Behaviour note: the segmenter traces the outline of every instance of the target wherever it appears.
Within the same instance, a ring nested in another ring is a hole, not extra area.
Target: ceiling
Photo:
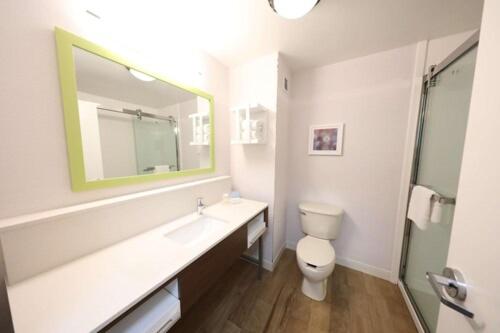
[[[159,80],[148,82],[142,81],[131,75],[125,66],[81,49],[74,47],[73,52],[75,60],[76,75],[78,91],[139,105],[152,107],[157,109],[191,100],[196,98],[195,94]]]
[[[238,65],[256,57],[278,51],[283,54],[292,70],[315,67],[406,45],[425,39],[435,38],[480,27],[482,0],[323,0],[305,17],[295,20],[287,20],[276,15],[268,5],[268,0],[193,0],[171,1],[150,0],[138,1],[108,1],[97,1],[88,8],[100,14],[103,21],[114,25],[144,47],[149,43],[163,43],[165,48],[181,45],[195,47],[207,52],[228,66]]]

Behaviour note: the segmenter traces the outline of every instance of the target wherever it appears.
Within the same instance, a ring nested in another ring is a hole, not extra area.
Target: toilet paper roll
[[[432,208],[431,216],[430,221],[433,223],[440,223],[442,219],[443,203],[442,205],[439,201],[435,201]]]

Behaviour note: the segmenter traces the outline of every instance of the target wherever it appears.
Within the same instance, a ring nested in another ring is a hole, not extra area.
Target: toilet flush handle
[[[306,215],[306,213],[302,211],[300,211],[301,216],[302,215]]]

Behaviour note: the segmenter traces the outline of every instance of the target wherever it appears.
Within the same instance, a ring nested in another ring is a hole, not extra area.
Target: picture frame
[[[310,126],[308,147],[308,151],[309,155],[319,155],[338,156],[342,155],[343,141],[343,137],[344,123],[336,123],[334,124],[318,125],[314,125]]]

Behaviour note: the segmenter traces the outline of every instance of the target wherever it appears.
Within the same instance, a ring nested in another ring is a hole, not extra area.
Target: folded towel
[[[255,130],[263,127],[263,122],[260,120],[244,120],[241,122],[241,126],[243,129],[250,130]]]
[[[422,186],[417,185],[413,187],[410,200],[407,217],[415,223],[420,230],[426,230],[430,221],[431,215],[431,197],[437,193],[427,188]]]
[[[154,166],[154,173],[157,173],[170,172],[170,166],[168,165],[156,165],[158,166]]]

